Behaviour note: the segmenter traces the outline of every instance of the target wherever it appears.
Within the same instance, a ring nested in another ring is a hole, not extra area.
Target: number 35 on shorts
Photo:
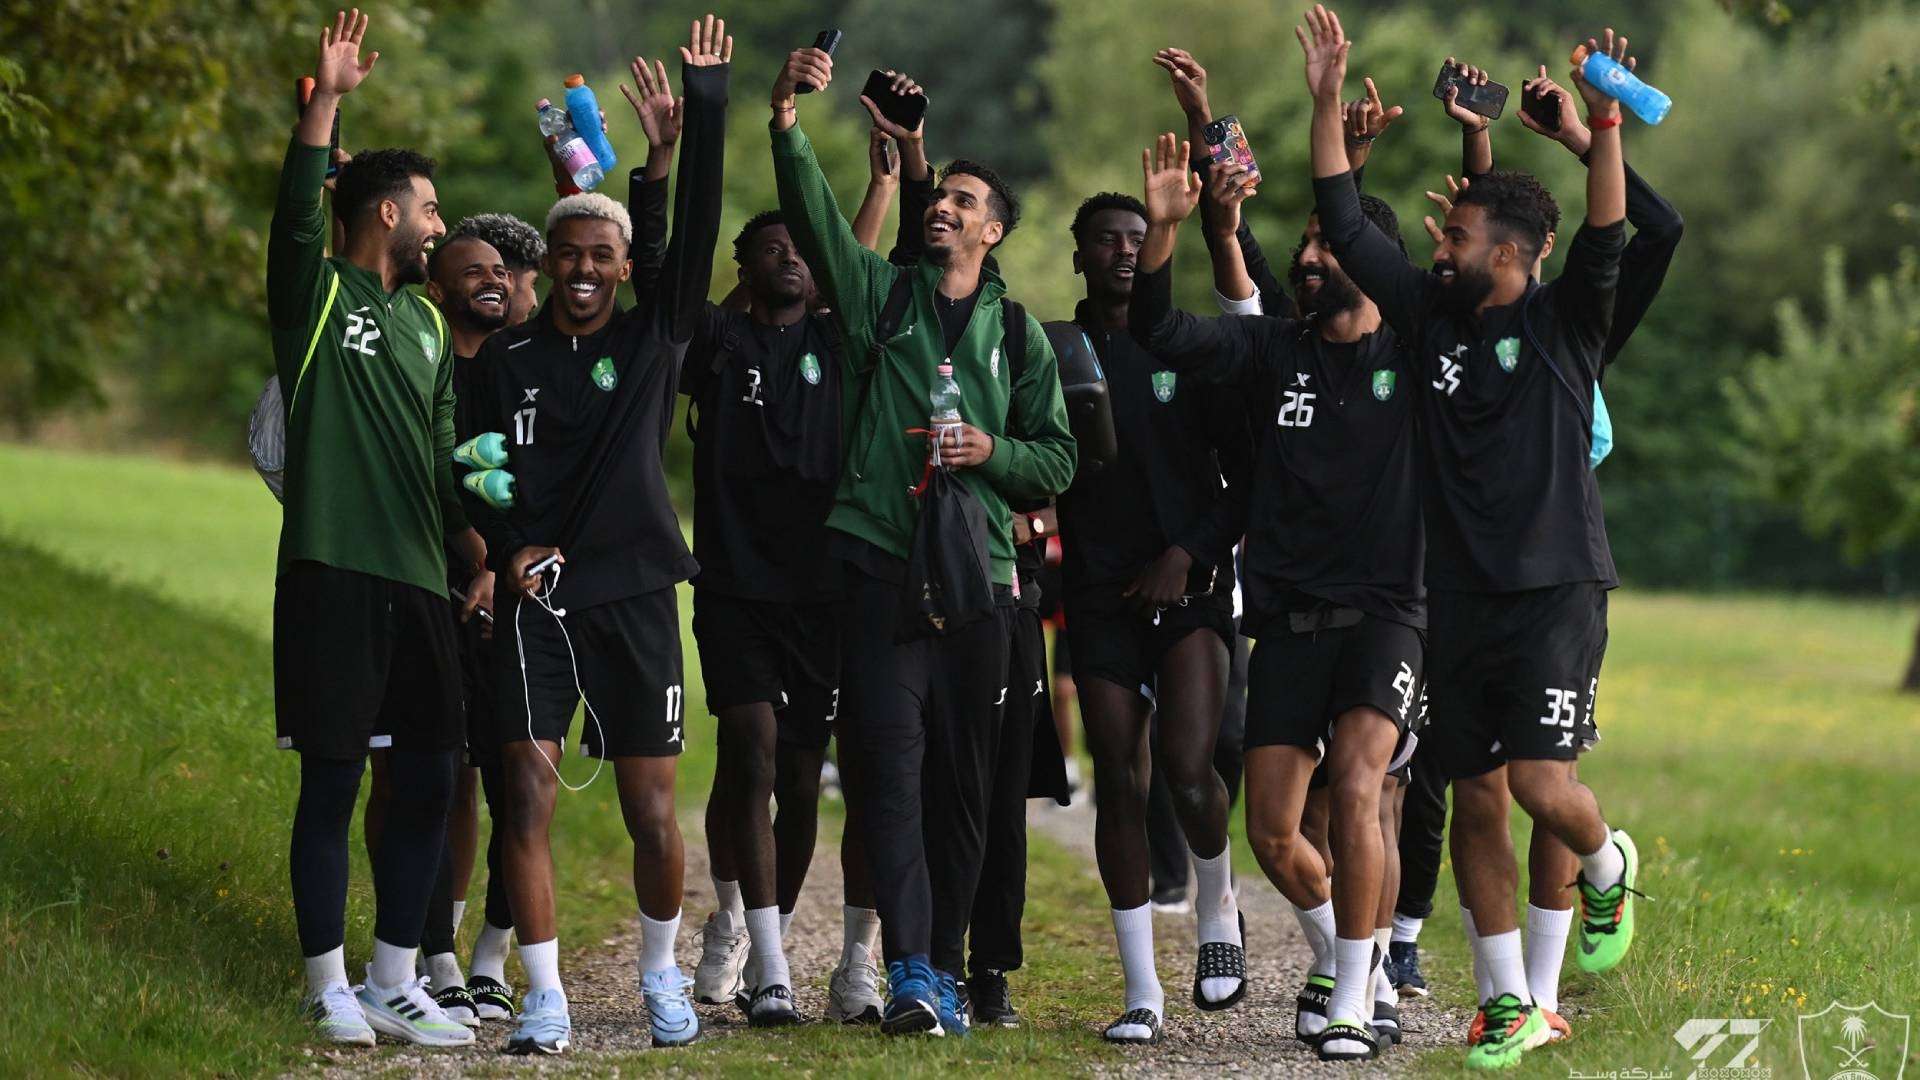
[[[1539,718],[1539,723],[1546,726],[1555,726],[1568,729],[1573,728],[1579,715],[1580,693],[1577,689],[1547,688],[1545,692],[1547,714]]]

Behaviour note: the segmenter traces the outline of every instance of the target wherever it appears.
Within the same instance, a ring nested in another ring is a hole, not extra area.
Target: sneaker
[[[1580,918],[1576,959],[1581,970],[1590,973],[1603,973],[1618,964],[1631,944],[1634,931],[1634,898],[1637,894],[1638,862],[1637,848],[1625,831],[1616,829],[1611,840],[1621,852],[1625,865],[1622,879],[1611,888],[1603,890],[1588,885],[1583,872],[1576,883],[1580,906]]]
[[[511,1020],[515,1015],[511,997],[512,987],[488,976],[475,975],[470,977],[467,989],[473,1000],[477,1017],[483,1021]]]
[[[1396,1005],[1387,1002],[1376,1000],[1373,1006],[1373,1014],[1371,1024],[1381,1047],[1396,1045],[1403,1041],[1399,1010]]]
[[[433,999],[452,1020],[470,1028],[477,1028],[480,1023],[477,1006],[470,992],[466,987],[455,985],[433,992]]]
[[[882,1017],[882,1002],[877,990],[878,972],[871,955],[864,945],[854,944],[832,972],[826,1017],[831,1021],[844,1024],[880,1024]]]
[[[882,1030],[887,1034],[919,1034],[944,1035],[937,1000],[939,991],[935,974],[925,954],[917,954],[889,964],[889,996],[881,1021]]]
[[[744,925],[730,934],[719,926],[716,913],[709,915],[700,932],[702,949],[693,984],[695,999],[704,1004],[719,1005],[734,1002],[746,988],[744,973],[749,953],[749,937]]]
[[[967,982],[966,991],[972,1003],[971,1014],[974,1023],[994,1027],[1013,1029],[1020,1027],[1020,1017],[1011,1000],[1009,985],[1003,973],[987,969],[974,973]]]
[[[1549,1042],[1571,1038],[1570,1024],[1557,1012],[1543,1008],[1538,1010],[1541,1014],[1549,1030]]]
[[[969,1003],[963,994],[955,977],[944,971],[938,971],[936,975],[937,987],[937,1008],[941,1026],[947,1034],[963,1037],[970,1032]]]
[[[831,760],[825,760],[822,764],[820,780],[820,794],[823,798],[835,801],[843,801],[843,785],[837,763]]]
[[[749,1025],[753,1027],[778,1027],[798,1023],[800,1018],[794,1006],[791,989],[784,985],[775,984],[758,988],[753,994],[746,1010]]]
[[[1545,1020],[1534,1006],[1509,993],[1490,1000],[1481,1007],[1486,1017],[1484,1028],[1469,1050],[1465,1065],[1470,1069],[1505,1069],[1517,1066],[1525,1052],[1547,1042],[1550,1034]]]
[[[308,996],[303,1002],[303,1009],[316,1028],[316,1032],[323,1041],[343,1045],[374,1046],[376,1038],[353,988],[341,983],[327,987],[318,994]]]
[[[1419,966],[1419,950],[1416,942],[1390,942],[1387,962],[1390,979],[1395,990],[1403,997],[1413,996],[1426,997],[1430,992]]]
[[[1383,1040],[1374,1028],[1362,1022],[1341,1019],[1328,1024],[1317,1041],[1315,1048],[1320,1061],[1372,1060],[1377,1057]]]
[[[700,1032],[699,1021],[686,992],[692,984],[676,966],[643,973],[641,989],[649,1019],[652,1043],[655,1048],[687,1045],[697,1040]]]
[[[1477,1009],[1474,1017],[1469,1026],[1466,1042],[1470,1046],[1478,1042],[1486,1026],[1486,1013],[1484,1007]]]
[[[440,1047],[471,1045],[475,1037],[469,1028],[449,1017],[428,993],[429,978],[418,977],[398,987],[385,989],[370,982],[357,989],[357,996],[372,1029],[381,1034],[418,1045]]]
[[[507,1054],[522,1055],[541,1054],[558,1055],[570,1047],[571,1024],[564,993],[556,988],[528,993],[522,1003],[516,1022],[505,1049]]]
[[[1319,1036],[1327,1026],[1327,1013],[1334,984],[1333,976],[1310,974],[1304,986],[1296,997],[1296,1039],[1311,1046],[1316,1044]]]
[[[1135,1008],[1127,1011],[1103,1031],[1103,1038],[1110,1042],[1130,1044],[1154,1045],[1160,1041],[1162,1020],[1159,1014],[1148,1008]]]
[[[1176,916],[1190,914],[1192,910],[1192,905],[1187,893],[1185,884],[1176,889],[1167,889],[1153,895],[1150,899],[1152,912],[1157,915]]]

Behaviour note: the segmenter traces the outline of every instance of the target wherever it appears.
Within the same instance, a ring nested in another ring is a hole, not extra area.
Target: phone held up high
[[[924,92],[903,94],[896,94],[892,89],[893,77],[876,68],[870,74],[860,94],[874,102],[886,119],[908,131],[918,128],[924,118],[929,102]]]
[[[1536,92],[1523,88],[1522,111],[1533,119],[1547,132],[1558,132],[1561,127],[1561,105],[1560,94],[1554,91]]]
[[[1230,114],[1208,124],[1203,132],[1211,161],[1217,165],[1236,161],[1246,169],[1246,182],[1249,187],[1261,177],[1260,171],[1241,124],[1236,115]]]
[[[301,76],[296,81],[296,118],[303,114],[310,101],[316,85],[315,80],[309,76]],[[334,151],[338,151],[340,144],[340,122],[339,109],[336,108],[332,123],[326,177],[333,178],[338,174],[338,165],[334,160]]]
[[[825,53],[831,58],[844,37],[842,30],[831,28],[819,32],[812,47]],[[799,81],[795,88],[795,93],[799,94],[815,92],[818,88],[806,81]]]
[[[1446,101],[1449,88],[1458,87],[1457,104],[1476,114],[1495,120],[1501,116],[1509,94],[1508,86],[1491,81],[1477,85],[1471,82],[1452,64],[1444,63],[1433,90],[1434,98]]]

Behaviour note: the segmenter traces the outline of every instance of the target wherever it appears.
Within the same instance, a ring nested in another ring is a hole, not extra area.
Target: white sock
[[[1232,891],[1231,848],[1224,848],[1212,858],[1193,857],[1196,885],[1194,902],[1197,918],[1197,943],[1222,942],[1242,946],[1236,898]],[[1225,1000],[1244,984],[1243,980],[1231,977],[1214,977],[1200,980],[1200,993],[1209,1002]]]
[[[873,955],[880,926],[878,910],[843,904],[843,963],[850,962],[853,946],[858,945],[864,948],[869,956]]]
[[[1334,941],[1336,937],[1332,904],[1330,899],[1312,909],[1304,909],[1290,904],[1312,952],[1310,974],[1332,977],[1335,973]]]
[[[1477,938],[1476,950],[1487,973],[1490,989],[1487,1000],[1506,994],[1512,994],[1523,1002],[1530,1001],[1520,931],[1514,930]]]
[[[455,953],[450,952],[426,957],[427,973],[431,980],[431,985],[436,991],[456,986],[464,986],[464,979]]]
[[[1151,903],[1132,909],[1112,909],[1112,919],[1126,983],[1126,1011],[1145,1007],[1164,1019],[1164,994],[1155,968]]]
[[[779,916],[779,927],[780,939],[783,945],[785,938],[788,934],[794,918],[793,912],[781,912]]]
[[[1372,959],[1375,946],[1372,937],[1358,939],[1337,938],[1334,945],[1335,959],[1335,983],[1328,1009],[1328,1020],[1349,1020],[1365,1025],[1372,1019],[1369,997],[1373,967]]]
[[[1541,909],[1529,903],[1525,944],[1525,962],[1528,986],[1536,1006],[1553,1012],[1559,1012],[1558,983],[1573,914],[1572,909],[1560,910]]]
[[[642,945],[640,959],[641,974],[676,967],[674,952],[682,915],[677,913],[667,921],[656,921],[641,911]]]
[[[1468,942],[1472,959],[1472,970],[1476,985],[1477,998],[1476,1004],[1483,1003],[1492,997],[1492,985],[1482,959],[1476,927],[1471,910],[1461,906],[1460,911],[1464,932]]]
[[[466,900],[454,900],[452,904],[452,930],[456,936],[463,922],[467,904]]]
[[[1610,828],[1605,840],[1596,851],[1579,856],[1584,878],[1589,885],[1604,890],[1612,887],[1622,880],[1625,870],[1624,855],[1614,841]]]
[[[749,967],[749,986],[754,989],[773,985],[790,986],[790,976],[788,963],[783,951],[780,928],[780,915],[776,907],[749,909],[744,914],[750,938]]]
[[[372,962],[369,968],[369,981],[384,989],[398,988],[415,978],[415,959],[418,948],[404,948],[384,942],[376,937],[374,941]]]
[[[713,883],[716,895],[716,924],[721,931],[729,934],[737,933],[744,928],[744,903],[738,882],[714,878]]]
[[[322,954],[304,958],[305,973],[309,994],[317,995],[330,987],[348,985],[344,961],[344,947],[340,946]]]
[[[1373,997],[1375,1001],[1390,1004],[1397,1004],[1398,996],[1386,974],[1385,962],[1392,932],[1390,928],[1376,928],[1373,938],[1375,952],[1372,976]]]
[[[1414,943],[1418,940],[1424,920],[1410,917],[1395,913],[1392,918],[1392,930],[1391,941],[1403,943]]]
[[[505,963],[509,952],[512,932],[511,928],[500,928],[484,922],[474,946],[471,962],[471,972],[474,977],[485,976],[505,985]]]
[[[557,937],[546,941],[531,944],[521,943],[518,950],[521,961],[527,975],[529,995],[545,990],[561,991],[558,957]]]

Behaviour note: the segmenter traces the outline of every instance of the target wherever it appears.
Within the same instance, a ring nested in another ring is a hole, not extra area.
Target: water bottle
[[[505,465],[509,459],[504,436],[496,431],[477,435],[456,447],[452,455],[453,462],[476,470],[495,469]]]
[[[1589,84],[1621,102],[1647,124],[1656,125],[1662,122],[1673,104],[1668,95],[1643,82],[1624,65],[1602,52],[1591,52],[1583,45],[1575,48],[1571,59]]]
[[[512,474],[500,469],[487,469],[467,474],[462,480],[462,486],[494,510],[505,510],[514,506],[517,490],[516,481]]]
[[[558,138],[554,150],[566,172],[581,191],[592,191],[604,180],[605,173],[585,140],[579,136],[566,112],[553,106],[550,100],[543,98],[538,102],[539,126],[543,135]]]
[[[585,139],[604,172],[611,173],[617,164],[617,157],[605,134],[600,108],[593,92],[585,83],[583,76],[577,73],[566,78],[566,107],[571,116],[575,130]]]
[[[961,391],[954,377],[951,363],[943,363],[938,366],[938,376],[929,395],[932,407],[930,419],[934,437],[932,441],[933,460],[937,465],[939,448],[951,433],[956,440],[963,420],[960,410]]]

